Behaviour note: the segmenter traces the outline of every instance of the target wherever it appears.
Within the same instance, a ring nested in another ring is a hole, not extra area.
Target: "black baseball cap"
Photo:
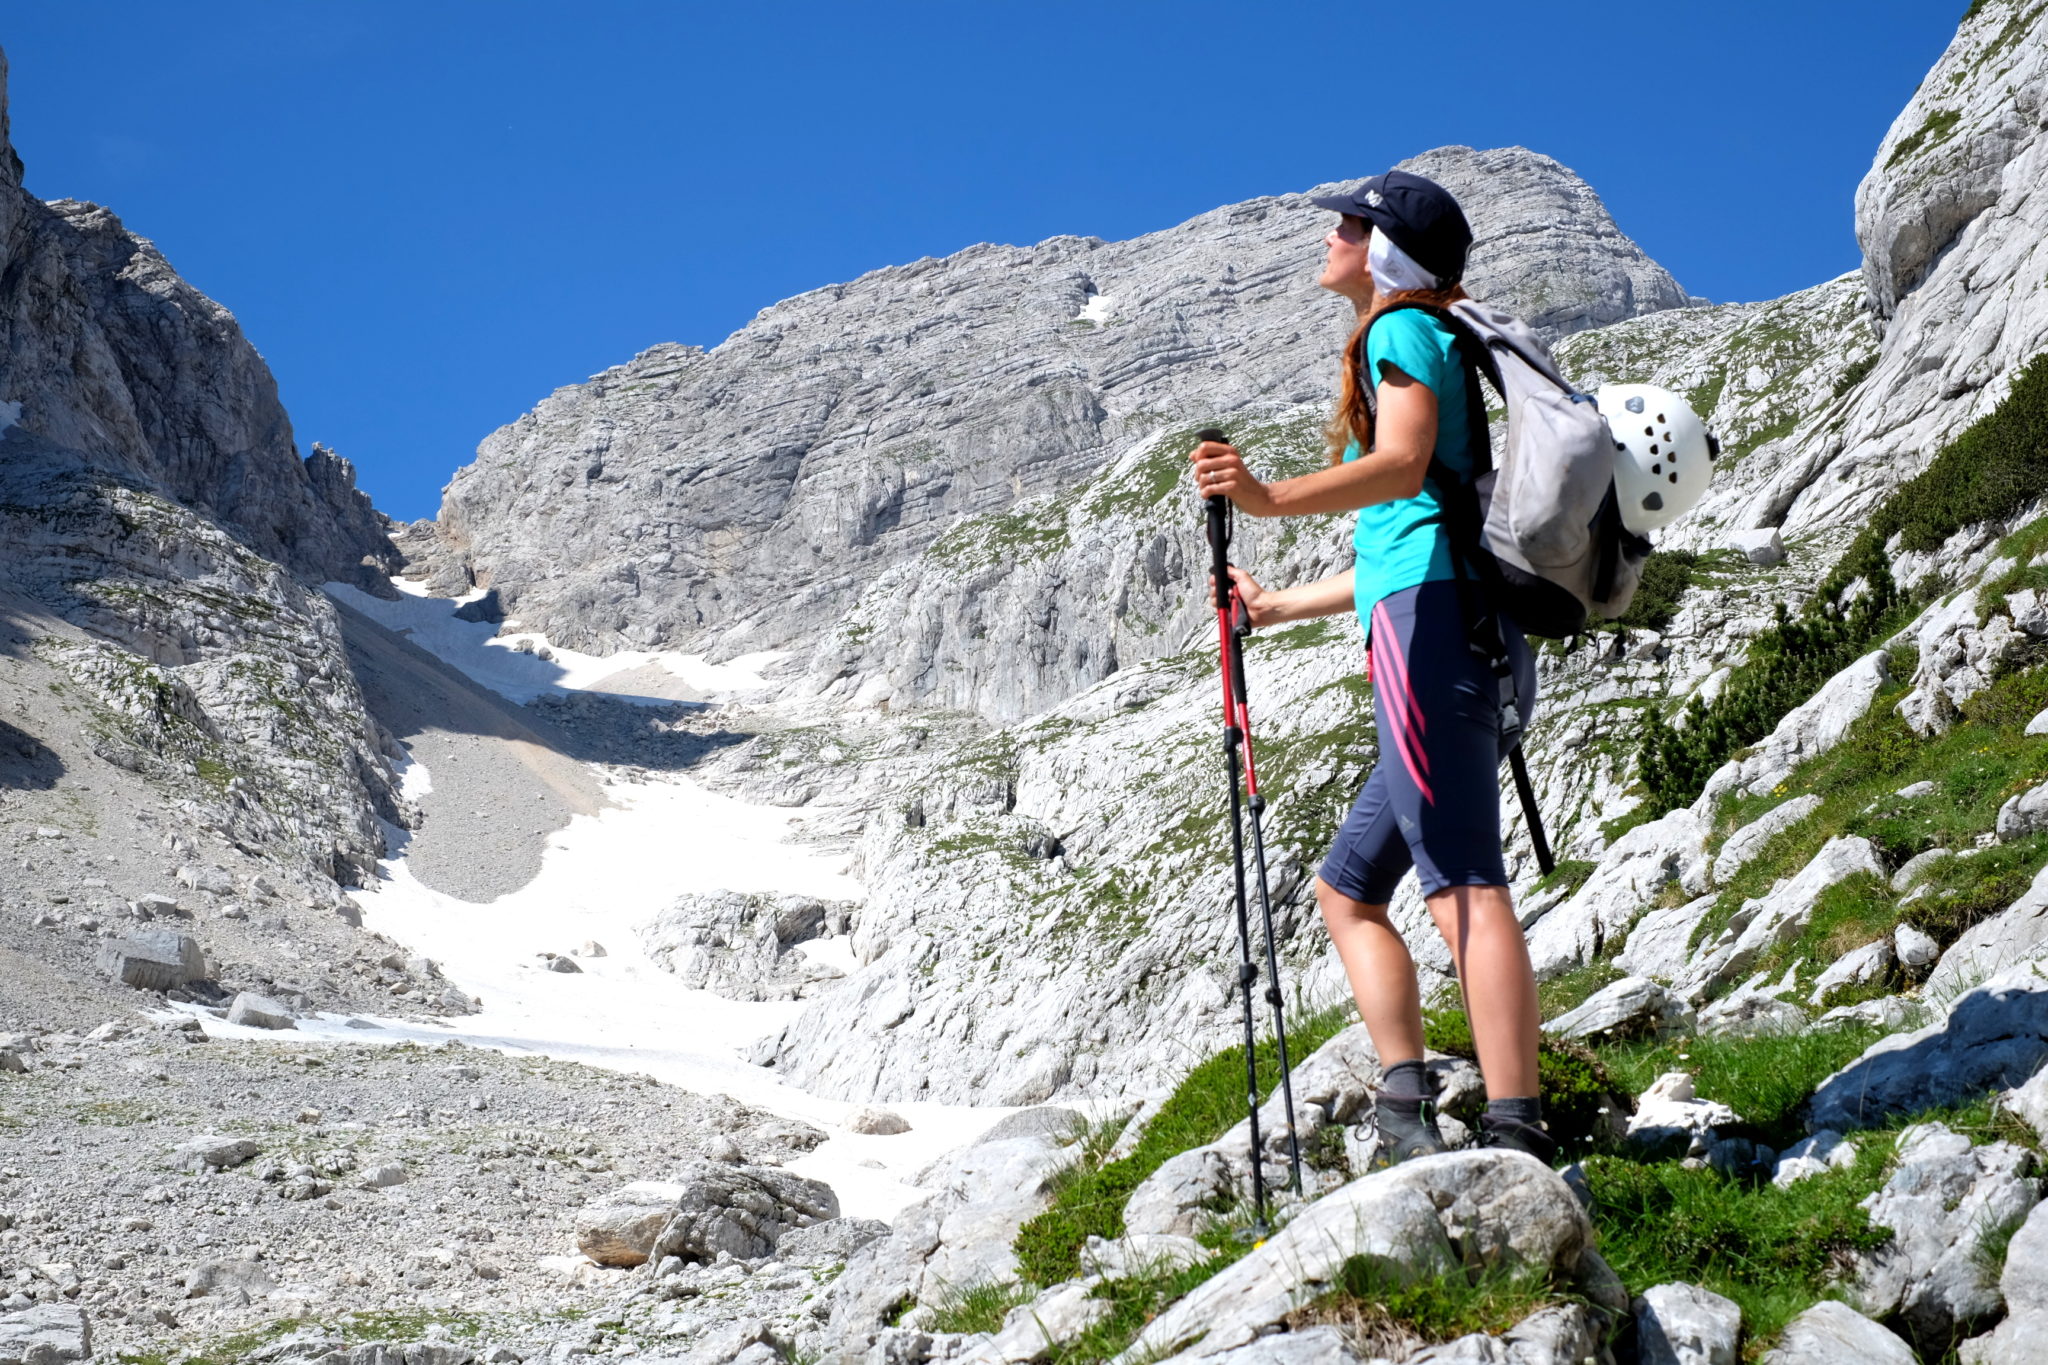
[[[1315,206],[1366,220],[1424,269],[1448,285],[1462,279],[1473,231],[1454,197],[1439,184],[1410,172],[1392,170],[1368,179],[1347,194],[1316,197],[1311,201]]]

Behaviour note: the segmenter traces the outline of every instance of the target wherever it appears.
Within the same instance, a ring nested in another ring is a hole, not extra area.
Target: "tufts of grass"
[[[1530,894],[1537,895],[1560,889],[1566,898],[1575,893],[1590,877],[1597,868],[1596,861],[1581,859],[1565,859],[1556,862],[1551,872],[1543,876],[1531,887]]]
[[[1411,1283],[1386,1270],[1379,1260],[1354,1256],[1341,1267],[1331,1289],[1286,1318],[1290,1330],[1322,1325],[1336,1326],[1354,1352],[1367,1356],[1405,1358],[1417,1345],[1446,1342],[1471,1333],[1499,1334],[1539,1309],[1564,1300],[1539,1269],[1488,1267],[1471,1274],[1461,1269]]]
[[[1030,1301],[1033,1295],[1029,1288],[1015,1282],[1001,1283],[980,1283],[962,1287],[948,1286],[931,1309],[930,1331],[950,1333],[994,1333],[1000,1330],[1007,1315],[1012,1309]]]
[[[1924,879],[1929,891],[1902,907],[1902,919],[1947,946],[1973,925],[2004,910],[2027,889],[2042,864],[2048,861],[2048,834],[2035,834],[2013,843],[1989,847],[1968,858],[1949,859],[1937,864]]]
[[[1245,1116],[1245,1054],[1241,1045],[1228,1048],[1198,1063],[1172,1092],[1128,1157],[1106,1162],[1107,1141],[1089,1146],[1065,1176],[1049,1208],[1024,1224],[1013,1244],[1024,1280],[1035,1285],[1051,1285],[1080,1274],[1079,1253],[1090,1235],[1112,1240],[1124,1235],[1123,1207],[1136,1187],[1172,1155],[1215,1141]],[[1290,1060],[1297,1064],[1355,1019],[1355,1012],[1348,1002],[1301,1018],[1289,1031]],[[1260,1040],[1256,1055],[1264,1100],[1278,1083],[1277,1049],[1271,1037]]]
[[[1597,961],[1538,984],[1539,1017],[1549,1020],[1576,1008],[1604,987],[1626,975],[1610,962]]]
[[[1652,551],[1644,562],[1638,587],[1627,611],[1613,621],[1598,621],[1595,628],[1611,629],[1630,628],[1662,631],[1676,615],[1680,598],[1692,584],[1699,557],[1691,551]]]

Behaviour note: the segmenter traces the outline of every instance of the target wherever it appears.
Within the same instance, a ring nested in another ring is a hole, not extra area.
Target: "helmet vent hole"
[[[1663,414],[1658,414],[1654,420],[1660,425],[1665,424],[1667,419]]]
[[[1668,477],[1671,483],[1676,484],[1679,478],[1678,474],[1674,470]]]
[[[1642,497],[1641,504],[1645,510],[1654,511],[1662,510],[1663,503],[1660,493],[1653,491]]]
[[[1650,471],[1653,475],[1662,474],[1663,470],[1661,464],[1653,464]]]
[[[1653,427],[1645,427],[1645,436],[1655,436],[1655,431]]]
[[[1649,453],[1654,456],[1659,454],[1659,446],[1654,443],[1650,446]]]

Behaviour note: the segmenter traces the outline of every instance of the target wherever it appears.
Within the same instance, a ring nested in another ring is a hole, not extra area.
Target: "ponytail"
[[[1348,446],[1355,441],[1362,452],[1374,448],[1373,412],[1368,400],[1369,390],[1363,371],[1362,341],[1369,327],[1381,313],[1403,304],[1423,304],[1441,308],[1468,297],[1461,284],[1455,283],[1444,289],[1399,291],[1375,298],[1372,308],[1350,334],[1341,359],[1341,378],[1336,406],[1324,434],[1328,463],[1334,465],[1341,464]]]

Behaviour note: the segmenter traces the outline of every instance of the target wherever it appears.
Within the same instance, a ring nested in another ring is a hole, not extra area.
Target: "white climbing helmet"
[[[1709,482],[1719,445],[1687,402],[1669,390],[1646,384],[1612,384],[1602,386],[1595,395],[1596,404],[1608,423],[1616,444],[1614,479],[1621,520],[1629,531],[1642,536],[1667,525],[1699,501]]]

